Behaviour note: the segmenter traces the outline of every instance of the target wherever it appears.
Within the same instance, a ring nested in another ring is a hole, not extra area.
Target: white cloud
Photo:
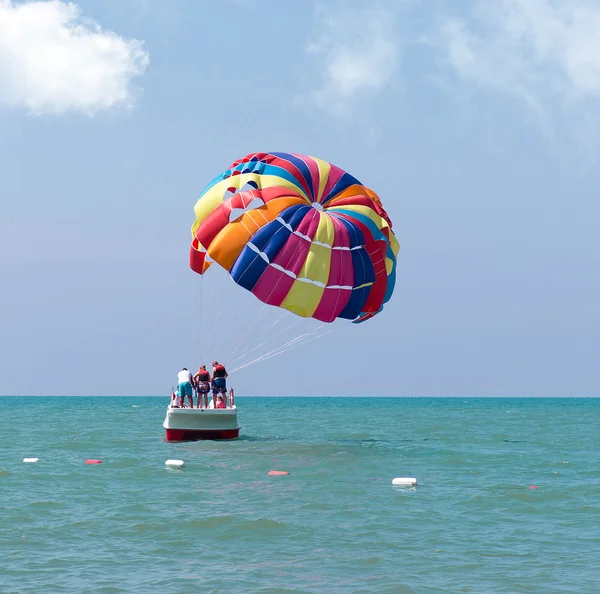
[[[307,51],[315,60],[319,66],[321,77],[321,83],[318,88],[308,94],[304,99],[338,116],[344,117],[350,115],[357,102],[365,98],[374,96],[388,85],[392,79],[397,65],[399,48],[392,29],[392,14],[383,8],[374,8],[348,9],[335,13],[325,13],[318,15],[321,25],[317,40],[308,46]]]
[[[0,0],[0,102],[13,107],[21,106],[36,114],[58,114],[71,110],[93,114],[100,110],[118,106],[131,107],[134,102],[134,90],[131,84],[132,79],[143,74],[149,62],[148,54],[140,41],[125,39],[110,31],[104,31],[96,23],[82,18],[80,9],[74,4],[56,0],[15,3],[11,0]]]
[[[546,118],[550,109],[558,108],[564,110],[575,106],[579,109],[587,101],[600,100],[600,3],[595,0],[479,0],[469,18],[446,20],[442,30],[443,46],[450,64],[459,77],[480,86],[495,89],[520,98],[541,118]]]

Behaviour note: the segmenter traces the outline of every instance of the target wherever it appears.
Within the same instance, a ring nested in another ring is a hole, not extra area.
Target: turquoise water
[[[453,593],[598,592],[600,588],[600,399],[404,399],[238,398],[241,439],[230,442],[165,443],[162,423],[168,398],[27,398],[0,398],[0,592],[181,593],[202,592]],[[392,487],[393,477],[415,476],[420,484],[414,489]],[[185,460],[185,469],[167,469],[164,462],[171,457]],[[290,476],[267,476],[270,469],[289,470]],[[84,465],[86,458],[102,458],[103,465]],[[23,457],[40,457],[38,464],[23,464]]]

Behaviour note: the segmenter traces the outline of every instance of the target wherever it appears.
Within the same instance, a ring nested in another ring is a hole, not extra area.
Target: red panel
[[[203,274],[204,270],[205,260],[206,256],[206,252],[200,252],[192,245],[190,248],[190,268],[194,271],[199,274]],[[194,240],[196,243],[197,245],[197,240]]]
[[[292,286],[294,279],[285,273],[270,266],[268,266],[259,279],[252,290],[253,294],[265,303],[272,305],[279,306],[282,302]],[[294,238],[299,242],[304,241],[297,237]],[[305,252],[309,249],[306,246]]]
[[[375,278],[375,282],[370,290],[369,295],[362,309],[363,312],[371,312],[375,313],[379,311],[383,303],[387,286],[387,282],[388,278],[385,263],[385,257],[387,245],[383,240],[369,243],[366,247],[374,266]]]
[[[327,198],[328,195],[334,187],[335,185],[345,173],[342,169],[332,164],[330,164],[331,169],[330,170],[329,176],[324,188],[323,195],[323,199]]]
[[[351,289],[334,289],[326,288],[318,305],[313,315],[314,318],[324,322],[332,322],[344,308],[351,295]],[[330,269],[327,285],[353,286],[354,278],[352,264],[352,256],[348,250],[331,250]],[[335,233],[333,247],[350,247],[350,240],[347,228],[335,217],[331,217]]]

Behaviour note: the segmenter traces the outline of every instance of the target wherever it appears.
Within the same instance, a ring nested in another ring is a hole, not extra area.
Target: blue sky
[[[319,156],[347,170],[379,194],[393,222],[400,247],[396,292],[381,314],[361,325],[342,324],[298,347],[233,373],[230,381],[242,395],[595,396],[598,392],[599,203],[598,142],[600,127],[600,2],[551,0],[335,2],[277,2],[169,0],[117,0],[31,3],[0,1],[0,394],[149,395],[168,393],[179,369],[215,359],[230,362],[233,352],[269,352],[272,344],[257,348],[271,323],[282,330],[274,349],[314,326],[301,326],[288,333],[272,307],[265,311],[219,273],[200,279],[187,267],[193,206],[204,185],[236,159],[255,151],[286,151]]]

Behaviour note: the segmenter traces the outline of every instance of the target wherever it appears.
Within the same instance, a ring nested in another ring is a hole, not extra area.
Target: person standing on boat
[[[202,407],[202,399],[204,396],[204,407],[208,409],[208,395],[210,391],[210,373],[206,369],[206,365],[201,365],[198,371],[194,376],[194,379],[196,383],[196,389],[197,393],[198,403],[197,407],[200,408]]]
[[[180,402],[179,403],[182,408],[184,404],[185,395],[186,397],[187,395],[190,408],[193,408],[193,378],[191,372],[188,371],[187,368],[183,368],[178,374],[178,387],[177,391],[179,398]]]
[[[229,376],[224,365],[220,364],[216,361],[212,361],[213,370],[212,377],[213,405],[216,409],[217,402],[216,401],[216,396],[218,393],[226,395],[226,378]]]

